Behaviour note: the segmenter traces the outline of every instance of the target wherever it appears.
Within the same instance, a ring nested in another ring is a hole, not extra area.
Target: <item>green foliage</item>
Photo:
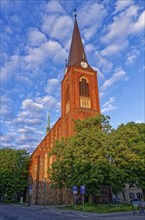
[[[89,212],[105,213],[119,212],[126,211],[132,211],[133,209],[131,205],[126,204],[122,204],[114,205],[115,204],[100,205],[96,204],[98,205],[92,204],[85,204],[84,211]],[[77,205],[76,207],[72,206],[67,207],[67,209],[69,209],[73,210],[75,208],[76,210],[83,211],[83,206],[81,205]]]
[[[16,197],[18,193],[22,193],[24,190],[27,184],[28,165],[29,161],[29,157],[28,153],[24,150],[18,150],[7,148],[4,148],[0,149],[0,195],[3,196],[7,195],[7,199],[11,200],[15,195]]]
[[[106,185],[111,186],[112,190],[115,194],[122,191],[127,182],[131,187],[134,183],[143,189],[144,194],[145,192],[145,124],[138,124],[131,122],[126,125],[122,124],[116,129],[112,129],[109,123],[110,118],[103,115],[98,115],[98,116],[82,120],[75,121],[75,129],[76,133],[73,137],[59,141],[49,154],[49,156],[55,155],[56,160],[53,163],[49,171],[51,180],[55,184],[59,187],[71,187],[74,185],[80,186],[81,185],[86,185],[88,194],[99,194],[100,185]]]
[[[134,183],[137,185],[144,191],[145,187],[145,123],[137,124],[133,122],[131,122],[127,124],[126,125],[122,124],[115,130],[111,133],[109,138],[110,142],[109,144],[110,148],[110,156],[113,169],[118,169],[118,171],[120,172],[116,172],[115,177],[117,173],[118,173],[119,184],[115,186],[114,187],[115,191],[122,183],[128,183],[131,187]]]
[[[80,186],[81,185],[86,185],[89,194],[93,193],[98,194],[99,192],[100,186],[104,181],[104,167],[109,167],[109,162],[107,156],[106,158],[107,152],[107,142],[106,144],[107,135],[111,129],[108,118],[104,118],[106,117],[102,115],[96,117],[85,119],[87,120],[80,120],[76,121],[76,135],[68,139],[63,139],[59,142],[57,142],[55,147],[52,150],[48,156],[55,155],[56,159],[53,163],[51,169],[49,170],[51,179],[57,186],[62,187],[64,186],[71,187],[74,185]]]

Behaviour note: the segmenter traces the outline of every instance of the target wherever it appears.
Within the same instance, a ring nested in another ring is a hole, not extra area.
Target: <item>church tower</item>
[[[64,137],[69,137],[74,133],[73,128],[73,120],[82,119],[96,115],[97,113],[100,114],[100,110],[99,97],[98,87],[97,74],[88,63],[84,48],[80,34],[76,17],[75,15],[75,19],[73,32],[70,49],[68,61],[66,65],[65,74],[64,78],[61,84],[61,92],[62,90],[61,98],[62,104],[61,115],[63,127],[62,128],[62,133]]]
[[[61,83],[61,116],[55,123],[51,129],[50,126],[50,118],[48,114],[48,123],[46,129],[46,134],[42,141],[38,145],[35,150],[32,154],[30,160],[29,168],[28,187],[28,198],[31,197],[31,202],[34,204],[44,204],[44,200],[48,204],[64,204],[64,194],[63,190],[53,189],[52,190],[49,169],[52,165],[52,164],[56,159],[54,156],[48,157],[48,154],[55,145],[57,140],[59,140],[63,137],[66,138],[72,136],[74,133],[74,120],[83,119],[94,116],[101,113],[100,112],[99,95],[98,88],[97,73],[88,63],[78,26],[76,17],[75,15],[75,20],[71,44],[69,54],[68,62],[66,65],[65,74],[63,79]],[[70,189],[68,198],[73,202],[73,195]],[[29,189],[33,189],[30,195]]]

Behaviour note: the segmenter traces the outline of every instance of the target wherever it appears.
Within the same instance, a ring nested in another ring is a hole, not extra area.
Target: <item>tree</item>
[[[126,124],[127,125],[122,124],[115,130],[110,134],[110,145],[109,143],[110,149],[110,155],[112,167],[113,167],[119,171],[118,174],[119,174],[121,170],[121,175],[116,176],[117,172],[114,176],[118,178],[117,182],[119,183],[114,185],[114,189],[115,191],[118,187],[122,185],[122,188],[127,182],[131,187],[135,184],[142,189],[145,200],[145,134],[145,124],[143,123],[140,124],[138,123],[131,122]],[[120,189],[121,191],[121,186]]]
[[[49,171],[51,180],[55,184],[60,187],[71,187],[74,185],[80,186],[81,185],[86,185],[87,190],[91,201],[92,194],[98,194],[100,190],[100,185],[104,184],[104,172],[105,168],[108,173],[108,168],[110,163],[107,157],[108,154],[107,149],[107,136],[111,129],[109,122],[109,117],[105,117],[104,115],[98,115],[100,116],[90,118],[83,120],[79,120],[75,122],[75,127],[76,135],[68,139],[63,139],[55,144],[57,145],[52,149],[49,155],[50,156],[54,155],[56,159],[52,164],[52,166]]]
[[[19,195],[17,194],[23,193],[24,190],[27,184],[28,165],[29,161],[29,154],[24,150],[19,150],[7,148],[3,148],[1,149],[0,150],[0,195],[4,197],[6,195],[7,195],[7,199],[11,200],[12,199],[17,196]]]
[[[126,125],[122,124],[116,129],[112,129],[109,123],[109,117],[105,117],[103,114],[99,116],[90,118],[83,120],[79,120],[75,122],[75,129],[76,133],[73,137],[59,141],[49,154],[49,156],[55,155],[56,160],[53,163],[49,171],[50,173],[50,177],[53,183],[60,187],[71,187],[74,185],[80,186],[85,184],[90,197],[90,199],[92,194],[100,194],[100,185],[105,185],[110,186],[115,194],[122,191],[126,184],[132,186],[135,184],[142,189],[145,198],[145,136],[144,138],[145,130],[145,124],[138,124],[131,122]]]

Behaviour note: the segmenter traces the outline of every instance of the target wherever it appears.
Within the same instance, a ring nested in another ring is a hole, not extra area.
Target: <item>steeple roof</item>
[[[46,129],[46,133],[48,133],[50,129],[50,115],[48,113],[48,120]]]
[[[68,62],[67,66],[69,67],[70,66],[80,66],[80,62],[83,61],[87,62],[87,60],[86,56],[82,42],[82,39],[81,38],[79,29],[76,17],[75,18],[73,33],[71,43],[69,55]]]

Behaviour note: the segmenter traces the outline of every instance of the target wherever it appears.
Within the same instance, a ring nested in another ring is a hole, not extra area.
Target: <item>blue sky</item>
[[[60,84],[64,74],[65,60],[68,56],[74,21],[73,8],[77,8],[77,19],[88,61],[93,68],[98,71],[98,77],[101,109],[102,113],[111,117],[111,124],[115,128],[122,123],[126,123],[132,121],[141,123],[144,122],[144,86],[145,56],[144,52],[145,18],[145,9],[144,0],[125,0],[113,1],[79,0],[75,1],[67,0],[52,1],[38,0],[1,0],[1,14],[0,23],[2,28],[1,31],[1,143],[1,147],[11,147],[25,149],[33,151],[45,135],[45,131],[47,123],[47,116],[49,111],[51,120],[51,127],[55,123],[60,116]]]

